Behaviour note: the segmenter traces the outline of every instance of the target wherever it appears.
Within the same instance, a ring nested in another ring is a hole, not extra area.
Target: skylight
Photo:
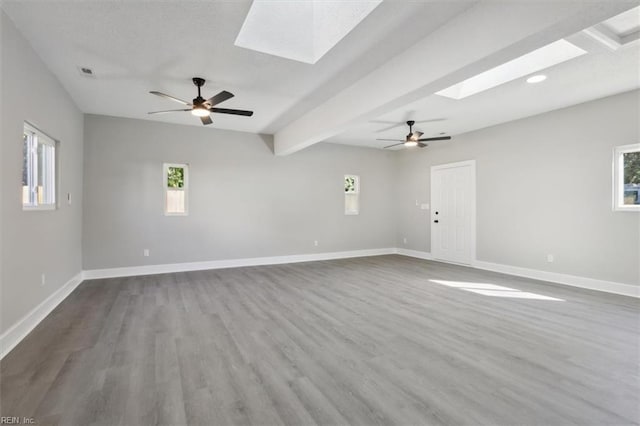
[[[458,100],[484,91],[519,78],[583,55],[586,51],[565,40],[561,39],[482,73],[435,93],[438,95]]]
[[[254,0],[242,27],[235,41],[235,45],[241,47],[305,63],[314,64],[339,42],[383,1],[380,0],[338,1],[314,0],[280,1],[266,0]]]
[[[623,38],[627,36],[640,31],[640,6],[638,6],[604,21],[602,24],[608,29],[614,33],[619,37]]]

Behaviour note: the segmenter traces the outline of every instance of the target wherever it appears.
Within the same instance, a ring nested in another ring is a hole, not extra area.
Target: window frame
[[[640,143],[635,144],[624,145],[615,147],[613,153],[613,165],[612,169],[613,173],[613,210],[617,211],[640,212],[640,205],[624,205],[624,154],[636,152],[640,152]]]
[[[344,203],[344,214],[348,216],[352,216],[359,215],[360,211],[360,176],[353,174],[344,174],[343,184],[349,178],[354,178],[354,191],[350,192],[344,191],[345,198]],[[349,210],[348,207],[348,201],[347,201],[349,197],[355,197],[356,201],[356,210]]]
[[[163,199],[164,203],[163,210],[165,216],[189,216],[189,163],[163,163]],[[168,212],[167,208],[168,196],[168,190],[181,190],[184,194],[184,212]],[[167,180],[169,168],[183,168],[184,172],[184,184],[182,188],[169,188]]]
[[[52,211],[58,209],[58,165],[59,161],[58,157],[59,145],[58,141],[31,124],[25,121],[23,127],[23,134],[31,134],[31,140],[29,148],[27,177],[28,181],[28,187],[31,203],[26,205],[24,202],[23,193],[24,189],[22,184],[20,185],[21,191],[21,203],[23,211]],[[46,193],[51,196],[53,202],[47,203],[38,203],[37,198],[37,189],[33,189],[37,188],[38,176],[38,165],[39,161],[37,153],[39,144],[53,148],[53,159],[48,162],[51,169],[50,174],[54,182],[46,182]],[[22,173],[26,173],[23,168]]]

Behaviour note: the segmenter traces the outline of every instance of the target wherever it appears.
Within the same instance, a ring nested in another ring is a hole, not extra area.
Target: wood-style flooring
[[[349,425],[628,425],[640,423],[640,305],[636,299],[583,290],[397,255],[353,259],[85,281],[0,363],[1,416],[31,417],[41,425]]]

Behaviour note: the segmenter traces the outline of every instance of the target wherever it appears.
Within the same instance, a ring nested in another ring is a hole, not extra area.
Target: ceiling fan
[[[375,131],[375,133],[382,133],[395,128],[405,125],[405,122],[390,121],[382,120],[371,120],[370,123],[381,124],[385,124],[386,126],[382,128]],[[434,118],[432,119],[416,121],[415,120],[414,124],[428,123],[444,121],[447,119],[443,118]]]
[[[411,120],[406,122],[409,127],[409,133],[406,135],[405,140],[385,139],[376,139],[382,141],[387,141],[400,142],[395,144],[384,147],[384,149],[394,147],[399,145],[403,145],[406,147],[413,147],[417,146],[421,148],[428,146],[428,145],[422,142],[430,141],[449,140],[452,138],[450,136],[446,136],[427,138],[420,138],[425,133],[417,131],[413,132],[412,128],[416,121]]]
[[[159,111],[150,112],[147,114],[155,114],[173,112],[184,112],[189,111],[195,116],[199,117],[204,125],[213,124],[209,113],[218,113],[245,116],[253,116],[253,111],[220,108],[216,108],[215,106],[235,96],[227,91],[222,91],[216,95],[206,100],[201,95],[201,88],[205,83],[205,79],[197,77],[191,79],[198,89],[198,96],[190,103],[178,98],[156,91],[150,91],[151,94],[166,98],[190,107],[191,108],[182,109]]]

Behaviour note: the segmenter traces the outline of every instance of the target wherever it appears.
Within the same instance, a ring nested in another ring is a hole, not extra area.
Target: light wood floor
[[[171,274],[84,282],[45,320],[1,362],[1,416],[31,416],[41,425],[279,425],[346,424],[369,425],[637,425],[640,419],[639,345],[640,307],[637,300],[400,256],[382,256],[356,259]],[[470,287],[474,283],[499,285],[560,300],[496,297],[514,290],[496,290],[493,297],[430,281],[443,280]]]

